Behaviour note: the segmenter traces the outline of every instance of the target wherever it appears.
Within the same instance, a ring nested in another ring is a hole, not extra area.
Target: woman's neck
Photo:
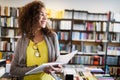
[[[38,32],[37,32],[34,37],[33,40],[34,43],[37,43],[42,41],[43,39],[44,41],[44,37],[42,33]]]

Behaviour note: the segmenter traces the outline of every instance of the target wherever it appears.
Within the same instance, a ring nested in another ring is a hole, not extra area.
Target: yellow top
[[[33,44],[35,43],[30,40],[29,46],[27,48],[27,66],[40,65],[44,63],[47,63],[48,61],[48,49],[45,41],[44,40],[36,44]],[[32,75],[25,76],[24,79],[25,80],[55,80],[52,76],[46,73],[42,72],[40,72],[40,73]],[[40,57],[36,56],[35,53],[36,49],[33,48],[33,46],[37,46],[39,54],[40,54]]]

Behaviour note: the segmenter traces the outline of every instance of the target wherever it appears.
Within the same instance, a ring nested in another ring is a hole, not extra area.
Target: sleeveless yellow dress
[[[48,61],[48,51],[47,46],[45,40],[42,41],[36,44],[32,43],[34,42],[30,40],[29,46],[27,48],[27,66],[40,65],[44,63],[47,63]],[[24,80],[55,80],[51,75],[44,72],[39,72],[41,73],[26,76],[25,75]],[[35,53],[34,55],[35,51],[33,47],[35,45],[36,45],[40,53],[40,57],[35,56]]]

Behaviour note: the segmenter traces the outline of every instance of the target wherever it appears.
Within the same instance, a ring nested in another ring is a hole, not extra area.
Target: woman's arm
[[[54,41],[53,39],[54,43],[55,51],[57,58],[60,54],[59,43],[58,39],[58,35],[54,32]]]
[[[30,70],[34,68],[35,68],[35,66],[29,67],[28,67],[24,64],[26,64],[26,60],[25,62],[23,57],[25,56],[21,55],[24,53],[20,53],[24,51],[20,51],[23,49],[20,49],[25,47],[21,46],[22,42],[21,38],[19,41],[18,39],[17,45],[15,50],[13,59],[12,60],[11,65],[10,74],[16,76],[24,76],[25,73]],[[22,60],[22,58],[23,58],[23,59]]]

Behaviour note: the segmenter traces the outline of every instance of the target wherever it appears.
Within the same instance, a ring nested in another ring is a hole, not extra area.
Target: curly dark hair
[[[22,7],[21,10],[20,14],[18,18],[19,33],[23,36],[22,37],[24,36],[30,39],[33,39],[34,37],[34,28],[39,25],[40,13],[42,8],[45,8],[45,6],[43,2],[39,1],[34,1]],[[49,28],[48,23],[47,23],[46,27],[41,29],[41,30],[45,35],[49,35],[52,34],[52,30]]]

